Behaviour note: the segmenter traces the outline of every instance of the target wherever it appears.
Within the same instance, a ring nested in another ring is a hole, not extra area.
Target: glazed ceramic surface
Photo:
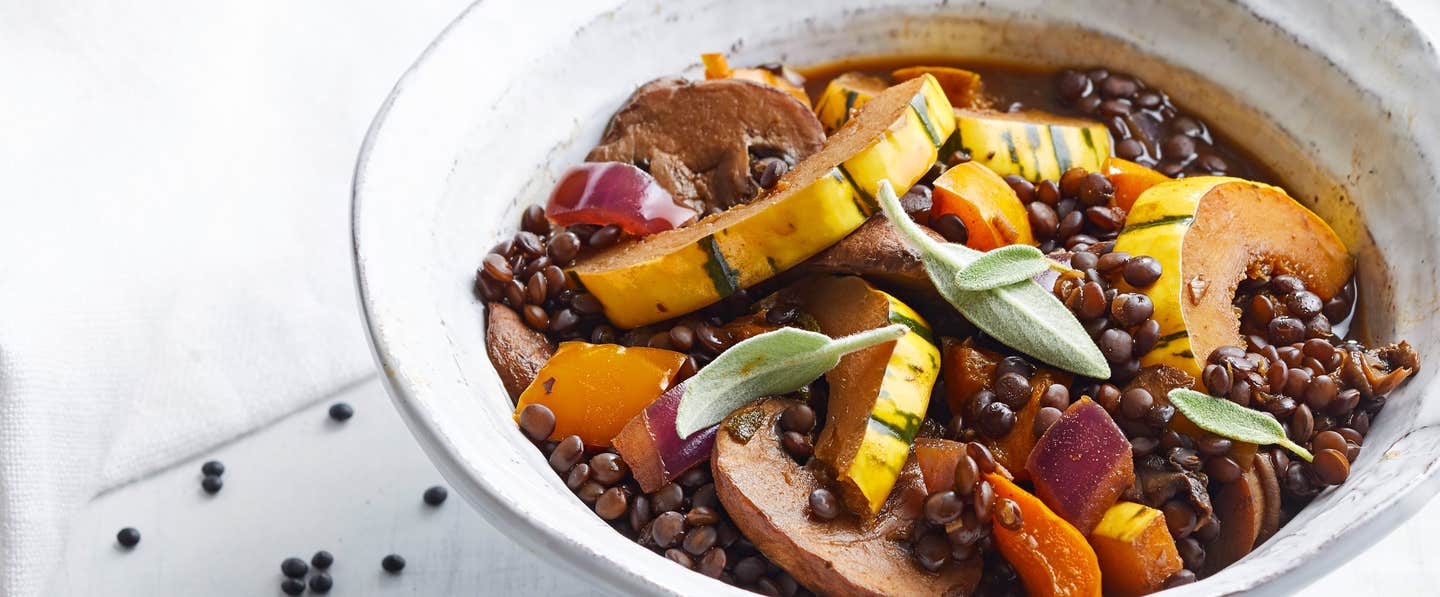
[[[1440,339],[1437,329],[1440,202],[1436,202],[1440,68],[1426,40],[1391,5],[1372,0],[1323,5],[1306,0],[1156,2],[1145,0],[1044,2],[795,0],[521,2],[488,0],[474,6],[447,29],[397,86],[375,121],[356,170],[354,218],[356,267],[367,327],[395,402],[416,436],[453,486],[511,536],[555,564],[576,569],[626,593],[736,593],[735,589],[673,565],[615,533],[569,492],[512,423],[512,406],[485,354],[482,306],[470,292],[476,267],[489,247],[514,232],[522,207],[544,200],[559,171],[583,158],[614,109],[643,81],[675,72],[698,73],[698,53],[725,50],[735,64],[780,60],[801,66],[855,56],[908,55],[996,58],[1055,65],[1103,65],[1138,74],[1262,157],[1296,197],[1330,221],[1359,258],[1365,335],[1376,340],[1408,339],[1430,363],[1394,396],[1374,426],[1348,483],[1325,494],[1253,554],[1214,577],[1173,594],[1286,593],[1357,553],[1399,524],[1435,492],[1440,441],[1440,391],[1433,389]]]

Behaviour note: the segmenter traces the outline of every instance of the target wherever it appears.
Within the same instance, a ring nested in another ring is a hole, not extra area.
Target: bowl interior
[[[1433,130],[1434,115],[1421,109],[1436,87],[1434,58],[1413,28],[1383,2],[1360,2],[1312,15],[1304,1],[1154,3],[1146,1],[1008,2],[715,1],[693,3],[577,2],[541,9],[508,2],[478,3],[452,25],[397,87],[371,132],[356,173],[355,249],[362,302],[377,356],[406,421],[452,483],[506,532],[544,555],[560,559],[620,589],[680,593],[731,589],[667,563],[612,531],[572,495],[514,427],[511,404],[484,352],[483,309],[470,290],[476,267],[489,247],[514,232],[522,207],[543,201],[560,171],[583,158],[614,110],[639,83],[674,72],[697,73],[700,51],[727,51],[735,64],[771,61],[810,64],[857,56],[941,56],[1054,65],[1101,65],[1138,74],[1250,150],[1278,174],[1291,193],[1332,223],[1359,259],[1363,329],[1373,339],[1411,341],[1424,356],[1436,354],[1436,268],[1440,255],[1432,231],[1440,220],[1440,205],[1427,200],[1434,187],[1434,140],[1413,132]],[[1434,480],[1436,407],[1421,400],[1434,375],[1425,368],[1379,416],[1348,484],[1324,495],[1250,557],[1189,591],[1209,593],[1244,589],[1272,579],[1266,590],[1295,589],[1313,575],[1288,572],[1343,560],[1405,518]],[[1388,35],[1365,35],[1357,21]]]

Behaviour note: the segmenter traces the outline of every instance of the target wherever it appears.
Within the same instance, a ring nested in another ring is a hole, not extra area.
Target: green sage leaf
[[[958,274],[982,258],[983,253],[961,245],[939,242],[929,237],[905,214],[889,182],[881,180],[877,195],[882,210],[907,240],[920,254],[929,278],[943,297],[973,324],[1002,343],[1052,366],[1097,379],[1110,377],[1110,368],[1099,349],[1074,315],[1049,291],[1028,279],[986,290],[966,290],[958,285]]]
[[[1280,423],[1270,416],[1227,400],[1184,388],[1175,388],[1168,393],[1169,400],[1186,418],[1202,429],[1233,440],[1262,445],[1280,445],[1307,461],[1313,461],[1313,455],[1307,450],[1289,439]]]
[[[821,333],[786,327],[760,334],[733,345],[687,381],[676,415],[676,432],[682,439],[719,422],[733,411],[761,397],[796,391],[835,367],[845,354],[904,337],[907,329],[904,325],[895,324],[833,339]]]
[[[999,287],[1026,281],[1032,277],[1050,268],[1051,261],[1037,248],[1029,245],[1017,244],[999,247],[983,253],[974,261],[956,275],[956,286],[962,290],[971,291],[991,290]]]

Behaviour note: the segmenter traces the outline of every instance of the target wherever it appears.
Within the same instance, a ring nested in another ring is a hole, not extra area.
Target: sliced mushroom
[[[710,207],[725,208],[750,201],[760,190],[751,174],[751,158],[780,157],[792,165],[820,149],[826,139],[822,127],[812,112],[800,101],[779,88],[741,79],[720,79],[699,81],[665,78],[642,85],[611,119],[599,145],[588,154],[587,161],[615,161],[631,163],[645,169],[675,198],[702,212]]]
[[[528,327],[514,310],[498,302],[488,303],[489,311],[486,328],[486,344],[487,352],[507,391],[512,399],[517,399],[535,378],[537,373],[553,354],[554,350],[545,335]]]
[[[1236,482],[1223,485],[1213,499],[1215,515],[1220,522],[1219,534],[1206,546],[1206,555],[1202,572],[1208,576],[1239,560],[1253,549],[1265,525],[1266,509],[1262,484],[1258,472],[1253,468],[1244,472]]]
[[[915,291],[933,292],[933,286],[920,260],[919,253],[915,251],[887,218],[877,217],[871,219],[844,239],[799,266],[800,273],[853,274],[884,284]],[[924,229],[935,240],[945,242],[938,233]]]
[[[1355,344],[1348,343],[1340,347],[1344,356],[1341,371],[1342,379],[1361,392],[1362,397],[1369,399],[1387,394],[1418,369],[1419,365],[1418,354],[1406,341],[1366,351]]]
[[[1281,498],[1278,475],[1272,460],[1269,455],[1257,453],[1254,459],[1254,469],[1260,482],[1264,507],[1262,517],[1262,523],[1255,545],[1261,545],[1278,531],[1280,524],[1280,512]]]
[[[936,574],[924,573],[914,563],[907,542],[922,511],[925,492],[912,456],[879,516],[864,522],[847,513],[831,521],[816,520],[807,512],[810,492],[826,485],[820,468],[800,465],[781,447],[776,429],[780,412],[795,401],[770,400],[733,413],[719,431],[711,464],[717,495],[735,524],[757,548],[806,587],[821,594],[846,595],[970,595],[979,583],[980,563],[978,558],[948,564]]]

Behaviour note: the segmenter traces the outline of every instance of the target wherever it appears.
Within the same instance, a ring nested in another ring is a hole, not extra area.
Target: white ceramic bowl
[[[718,593],[736,590],[674,566],[613,532],[567,490],[511,422],[511,404],[484,352],[482,307],[470,292],[474,273],[487,249],[515,229],[522,206],[542,201],[559,171],[582,158],[609,116],[635,86],[657,76],[696,69],[700,51],[727,51],[735,64],[780,60],[803,65],[857,55],[937,55],[1002,58],[1045,64],[1100,64],[1136,73],[1256,152],[1289,183],[1291,192],[1330,221],[1360,258],[1363,318],[1372,337],[1410,340],[1426,359],[1440,358],[1437,327],[1440,203],[1434,200],[1440,152],[1440,65],[1421,33],[1388,3],[1371,0],[1329,4],[1300,0],[1154,2],[1150,0],[996,1],[718,0],[687,2],[592,0],[543,3],[489,0],[475,5],[450,25],[402,79],[374,122],[357,167],[353,193],[356,267],[366,322],[394,401],[413,432],[453,486],[502,530],[557,566],[574,569],[624,593]],[[1440,413],[1433,362],[1395,396],[1375,424],[1348,483],[1324,495],[1252,555],[1212,578],[1176,593],[1288,592],[1356,554],[1407,518],[1435,490]]]

